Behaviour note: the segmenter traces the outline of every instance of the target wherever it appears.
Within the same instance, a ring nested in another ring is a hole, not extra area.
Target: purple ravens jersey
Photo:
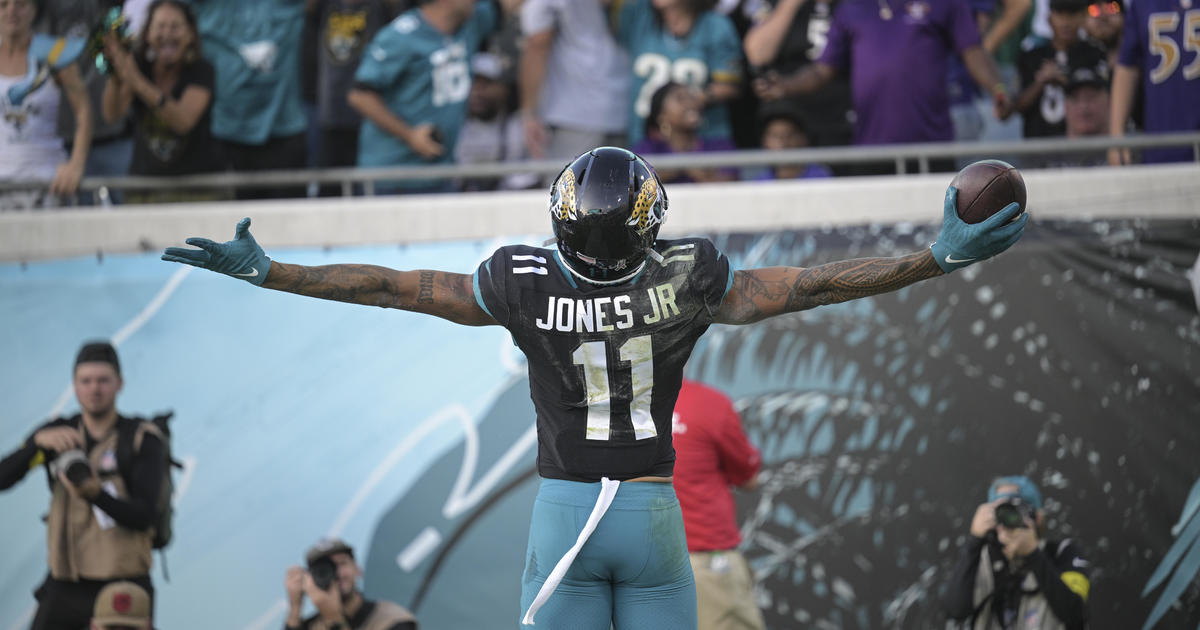
[[[604,477],[621,481],[641,476],[672,476],[675,455],[671,440],[672,415],[686,362],[698,338],[706,331],[733,281],[729,260],[707,239],[682,239],[655,243],[663,262],[647,260],[642,271],[630,281],[614,285],[592,285],[572,275],[559,258],[557,250],[516,245],[500,248],[476,270],[473,280],[478,304],[510,332],[516,344],[527,356],[531,395],[537,414],[538,470],[541,477],[594,483]]]
[[[835,11],[826,46],[819,61],[849,75],[856,118],[855,144],[864,145],[954,140],[946,80],[949,61],[981,43],[974,16],[966,0],[843,0]]]
[[[1200,131],[1200,9],[1189,0],[1134,0],[1126,3],[1126,14],[1119,58],[1119,64],[1140,69],[1144,90],[1144,126],[1147,133]],[[1146,149],[1143,153],[1143,162],[1164,162],[1189,161],[1193,159],[1191,146],[1162,149]]]

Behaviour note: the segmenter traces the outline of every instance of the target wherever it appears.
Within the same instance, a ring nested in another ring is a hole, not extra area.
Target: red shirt
[[[749,442],[742,428],[740,419],[728,397],[716,390],[697,383],[684,380],[674,409],[673,428],[673,442],[677,458],[674,470],[674,488],[681,504],[689,552],[734,549],[741,541],[731,487],[743,485],[757,473],[761,464],[759,452]]]

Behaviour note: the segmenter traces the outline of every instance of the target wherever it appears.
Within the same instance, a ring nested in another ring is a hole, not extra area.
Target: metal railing
[[[1133,149],[1191,147],[1194,161],[1200,162],[1200,132],[1132,135],[1119,138],[1104,136],[1078,139],[1046,138],[990,143],[958,142],[811,148],[779,151],[755,150],[657,155],[650,159],[656,167],[664,169],[732,167],[758,167],[811,163],[838,165],[892,162],[898,175],[906,174],[908,161],[916,161],[918,173],[928,173],[931,159],[951,158],[1102,153],[1110,148]],[[563,167],[562,160],[534,160],[534,161],[372,168],[307,169],[282,171],[226,172],[170,177],[133,176],[84,178],[79,188],[84,191],[104,189],[130,191],[157,191],[188,188],[195,189],[263,188],[320,184],[340,184],[342,196],[350,196],[358,188],[362,194],[373,195],[376,181],[459,180],[502,177],[519,174],[556,175]],[[0,191],[44,189],[50,182],[39,180],[0,181]]]

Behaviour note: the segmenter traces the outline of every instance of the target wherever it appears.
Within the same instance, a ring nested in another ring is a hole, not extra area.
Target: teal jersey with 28
[[[377,92],[391,111],[411,127],[433,124],[441,136],[440,142],[447,149],[440,158],[429,160],[422,159],[405,143],[368,120],[364,120],[360,129],[358,166],[414,165],[451,162],[457,137],[466,117],[466,103],[471,84],[470,59],[485,38],[495,29],[498,18],[495,3],[487,0],[476,3],[473,14],[451,35],[444,34],[426,21],[418,8],[405,12],[379,31],[366,50],[355,75],[356,85]]]
[[[730,18],[714,11],[702,11],[689,33],[682,37],[675,37],[667,31],[655,13],[650,0],[615,0],[615,34],[619,43],[625,47],[632,61],[632,80],[629,109],[629,142],[631,146],[643,137],[645,120],[649,113],[651,98],[657,89],[670,81],[703,89],[712,82],[738,83],[742,75],[742,43]],[[728,108],[724,103],[704,108],[700,136],[707,138],[732,138],[732,130]]]

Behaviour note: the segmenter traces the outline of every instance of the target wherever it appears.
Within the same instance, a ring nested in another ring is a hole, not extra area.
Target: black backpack
[[[163,549],[171,542],[173,535],[173,521],[174,511],[172,503],[174,488],[172,473],[173,469],[182,469],[183,465],[172,457],[171,450],[170,430],[168,424],[173,415],[173,410],[155,416],[149,420],[158,430],[162,438],[166,463],[157,504],[152,549]],[[134,439],[140,422],[148,421],[141,418],[126,419],[122,417],[118,423],[118,437],[116,457],[119,470],[128,487],[134,454]]]

